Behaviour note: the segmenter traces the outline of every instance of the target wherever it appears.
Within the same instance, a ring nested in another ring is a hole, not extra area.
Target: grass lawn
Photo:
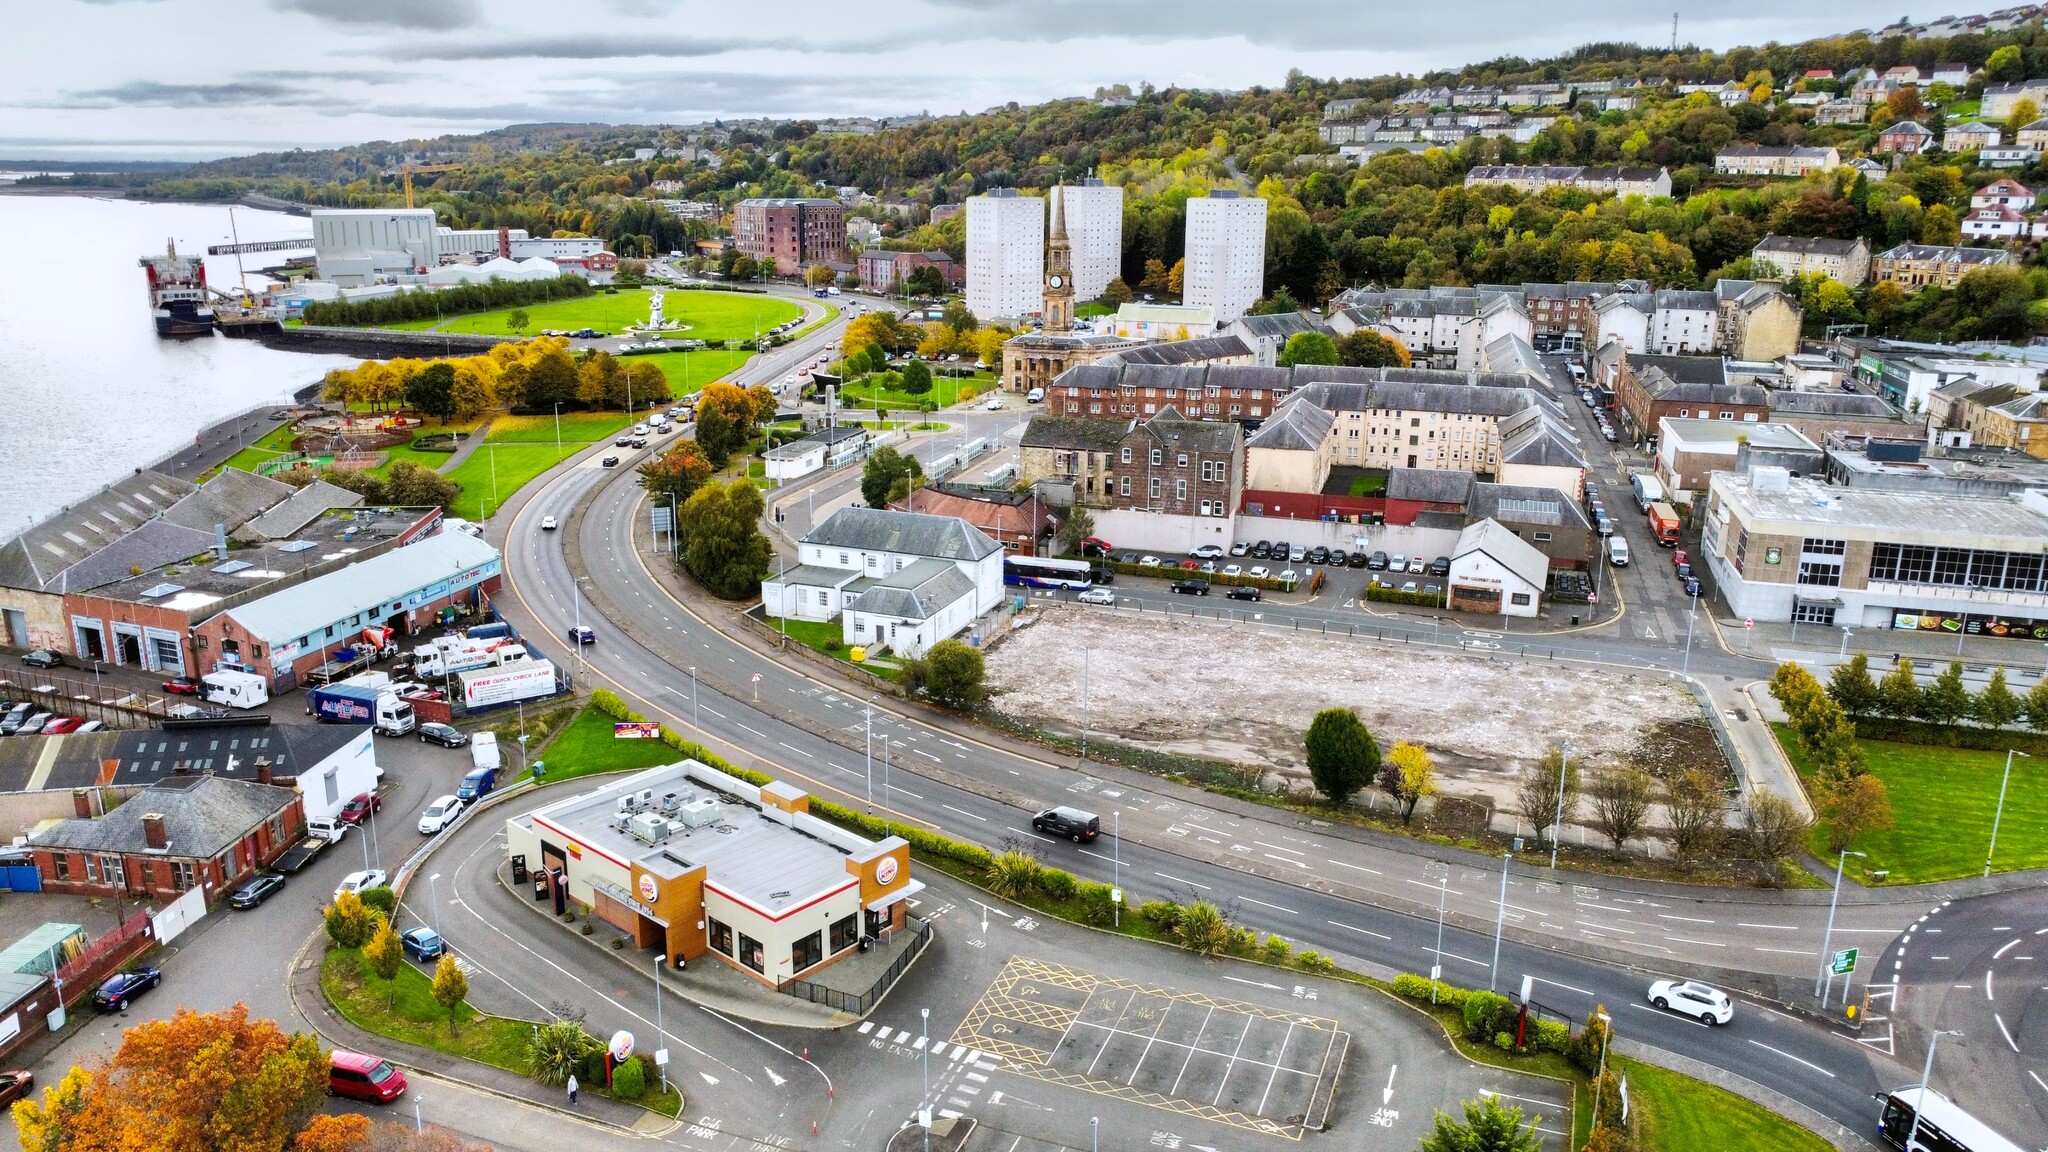
[[[559,418],[559,438],[565,445],[572,442],[587,444],[610,439],[634,421],[623,412],[563,412]],[[485,442],[490,443],[545,443],[553,446],[558,437],[557,418],[551,415],[506,415],[495,419]]]
[[[846,386],[842,398],[842,407],[850,409],[873,408],[878,401],[895,411],[918,409],[926,399],[934,401],[942,408],[972,399],[994,387],[996,382],[992,374],[976,373],[973,377],[961,378],[934,376],[931,391],[920,396],[893,389],[878,388],[873,384],[874,376]]]
[[[463,1003],[458,1009],[457,1024],[450,1026],[449,1015],[431,996],[432,978],[409,960],[402,965],[396,979],[387,983],[365,971],[359,950],[329,949],[322,962],[321,987],[329,1001],[351,1023],[374,1034],[525,1075],[525,1040],[532,1027],[530,1022],[486,1015]],[[631,1102],[666,1116],[676,1116],[683,1101],[677,1092],[660,1093],[659,1083],[651,1083],[647,1094]],[[603,1095],[600,1085],[585,1085],[583,1090]]]
[[[754,353],[719,349],[704,349],[685,352],[668,352],[621,358],[628,365],[642,362],[653,363],[662,368],[673,394],[679,397],[692,394],[702,389],[706,384],[720,380],[743,366]]]
[[[1664,1069],[1619,1057],[1610,1057],[1627,1077],[1632,1116],[1641,1113],[1643,1147],[1661,1152],[1720,1152],[1727,1149],[1770,1149],[1774,1152],[1827,1152],[1832,1146],[1815,1134],[1755,1104],[1715,1086]]]
[[[786,630],[790,643],[804,645],[829,657],[863,668],[872,673],[893,679],[897,670],[892,666],[854,662],[851,657],[851,649],[844,645],[842,626],[837,620],[827,622],[765,617],[765,621],[770,627],[779,631]]]
[[[678,335],[711,341],[750,337],[803,314],[797,305],[781,299],[759,295],[697,290],[664,293],[664,317],[681,321],[691,327]],[[530,322],[522,335],[534,336],[544,329],[577,329],[589,326],[607,334],[617,334],[624,326],[645,321],[649,314],[649,292],[630,288],[613,295],[603,294],[524,306]],[[506,323],[514,308],[453,317],[436,329],[433,321],[407,323],[394,326],[414,330],[429,328],[455,334],[515,335]]]
[[[1895,818],[1895,829],[1862,833],[1850,846],[1869,855],[1851,868],[1889,871],[1889,883],[1919,883],[1981,874],[2006,757],[2004,753],[1860,740],[1870,771],[1885,783]],[[1999,871],[2048,867],[2048,790],[2042,787],[2045,769],[2026,759],[2015,759],[2012,783],[2007,794],[1994,865]],[[1773,724],[1781,745],[1811,791],[1812,771],[1790,726]],[[1826,829],[1817,824],[1809,842],[1817,857],[1826,858]]]
[[[293,433],[291,426],[287,423],[278,425],[228,459],[224,466],[252,472],[263,463],[290,452]]]
[[[1099,301],[1093,301],[1078,305],[1075,310],[1076,318],[1086,319],[1104,316],[1113,316],[1117,311],[1116,307]]]
[[[1387,483],[1387,478],[1384,474],[1353,477],[1347,494],[1352,497],[1363,497],[1384,491]]]
[[[648,768],[677,762],[683,755],[659,740],[619,740],[614,738],[614,718],[587,705],[536,757],[547,763],[543,781],[550,782],[596,773]]]

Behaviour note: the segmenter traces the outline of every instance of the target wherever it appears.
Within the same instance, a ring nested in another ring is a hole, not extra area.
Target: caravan
[[[252,673],[222,669],[201,677],[201,697],[208,702],[244,709],[260,707],[269,701],[266,678]]]

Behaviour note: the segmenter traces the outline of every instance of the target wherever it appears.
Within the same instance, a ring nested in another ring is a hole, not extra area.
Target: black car
[[[1271,558],[1279,560],[1288,560],[1293,547],[1286,541],[1282,540],[1273,542]]]
[[[1366,565],[1370,570],[1379,571],[1386,570],[1389,563],[1388,554],[1384,551],[1376,551],[1370,554]]]
[[[634,436],[631,441],[631,447],[637,449],[641,449],[646,447],[648,443],[647,439],[643,436]]]
[[[1077,843],[1092,841],[1099,835],[1099,817],[1094,814],[1070,807],[1060,806],[1039,812],[1032,819],[1032,826],[1035,830],[1059,837],[1070,839]]]
[[[1437,556],[1430,564],[1428,570],[1431,575],[1439,577],[1446,577],[1451,567],[1451,559],[1446,556]]]
[[[602,458],[601,463],[602,467],[609,468],[616,467],[620,462],[620,458],[616,455],[607,455]]]
[[[619,447],[628,447],[631,442],[631,436],[623,434],[615,438],[614,442],[614,446]]]
[[[1350,553],[1347,567],[1354,568],[1367,568],[1369,561],[1369,555],[1361,549]]]
[[[1249,552],[1254,558],[1265,559],[1270,558],[1272,554],[1272,547],[1269,541],[1261,540],[1255,543]]]
[[[1340,568],[1346,566],[1350,556],[1342,549],[1334,548],[1329,550],[1327,560],[1328,565],[1334,568]]]
[[[465,733],[445,723],[431,722],[419,726],[419,739],[423,742],[432,742],[450,748],[466,746],[470,741],[470,737]]]
[[[1186,595],[1207,596],[1210,586],[1208,582],[1196,579],[1186,579],[1174,583],[1170,588],[1174,593]]]
[[[1683,582],[1684,591],[1688,597],[1697,597],[1702,594],[1702,586],[1700,580],[1695,576],[1687,576]]]
[[[1262,590],[1256,586],[1230,586],[1226,591],[1227,598],[1239,600],[1258,601],[1262,600]]]
[[[161,971],[155,966],[140,966],[134,969],[114,974],[103,982],[93,997],[94,1008],[104,1012],[125,1012],[132,1001],[145,992],[158,986],[161,981]]]
[[[595,643],[595,635],[594,630],[587,626],[573,626],[567,630],[567,637],[574,643],[580,646],[587,646]]]
[[[1689,563],[1681,563],[1675,566],[1676,579],[1682,584],[1694,577],[1693,566]]]
[[[285,878],[274,874],[264,873],[246,882],[233,892],[229,900],[230,907],[237,909],[251,909],[258,906],[285,886]]]
[[[61,653],[51,649],[34,649],[22,655],[21,662],[26,666],[42,668],[51,668],[63,666],[65,662]]]
[[[1316,546],[1308,552],[1306,562],[1311,564],[1322,565],[1328,563],[1330,556],[1330,550],[1324,546]]]
[[[1093,585],[1108,585],[1114,583],[1115,575],[1113,571],[1105,567],[1090,568],[1090,580]]]

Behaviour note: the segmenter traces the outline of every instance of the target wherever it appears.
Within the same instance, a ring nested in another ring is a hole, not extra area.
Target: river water
[[[226,206],[139,203],[79,197],[0,194],[0,231],[10,250],[0,277],[0,539],[6,539],[70,502],[191,442],[198,430],[252,406],[284,400],[348,358],[271,350],[253,342],[214,337],[175,341],[157,338],[148,310],[146,280],[137,258],[163,251],[167,237],[175,237],[181,254],[228,241],[230,224]],[[310,236],[308,219],[237,207],[233,219],[242,241]],[[208,257],[208,283],[227,291],[236,285],[235,257]],[[287,252],[243,257],[250,266],[282,262]]]

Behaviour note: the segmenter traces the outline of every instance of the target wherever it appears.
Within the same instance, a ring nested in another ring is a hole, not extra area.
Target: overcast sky
[[[0,40],[0,158],[202,158],[270,149],[482,131],[519,121],[692,122],[717,117],[947,113],[1075,95],[1117,82],[1231,88],[1278,83],[1292,67],[1319,77],[1411,73],[1513,54],[1541,57],[1595,39],[1668,43],[1675,6],[1681,40],[1713,47],[1798,39],[1959,11],[1953,4],[1898,2],[1882,7],[1846,0],[1683,0],[1659,5],[1641,0],[1262,0],[910,0],[874,5],[840,0],[238,0],[19,0],[5,4],[8,34]]]

